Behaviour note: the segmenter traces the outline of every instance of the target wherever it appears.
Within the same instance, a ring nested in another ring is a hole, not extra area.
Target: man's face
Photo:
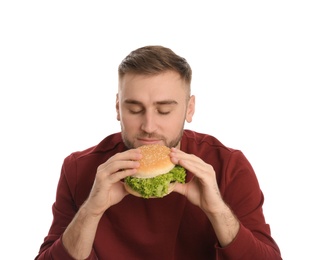
[[[119,83],[119,90],[116,101],[117,119],[120,121],[123,141],[128,148],[135,148],[142,145],[153,144],[163,144],[169,147],[179,147],[183,131],[185,120],[191,122],[195,107],[195,100],[194,96],[189,97],[188,89],[184,81],[180,78],[179,74],[173,71],[169,71],[161,74],[148,76],[144,75],[126,74]]]

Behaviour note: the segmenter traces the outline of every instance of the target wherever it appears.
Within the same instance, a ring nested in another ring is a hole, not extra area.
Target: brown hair
[[[121,63],[118,68],[119,79],[122,79],[123,76],[128,73],[150,75],[154,75],[170,70],[177,72],[186,83],[190,86],[191,82],[192,74],[191,66],[187,63],[186,59],[181,57],[174,53],[171,49],[161,46],[146,46],[137,49],[131,52]]]

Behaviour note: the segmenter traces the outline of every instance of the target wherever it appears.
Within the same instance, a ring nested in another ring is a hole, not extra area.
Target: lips
[[[144,134],[139,134],[136,138],[137,145],[136,146],[146,145],[155,144],[160,144],[165,145],[165,139],[164,137],[154,133],[149,134],[147,133],[142,133]]]
[[[138,138],[138,142],[142,145],[157,144],[161,143],[162,145],[162,140],[160,139],[150,139]]]

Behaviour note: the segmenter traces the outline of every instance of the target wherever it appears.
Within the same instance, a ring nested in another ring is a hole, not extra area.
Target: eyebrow
[[[178,102],[174,100],[163,100],[161,101],[157,101],[153,103],[156,105],[174,105],[178,104]],[[124,102],[124,103],[129,104],[143,105],[142,102],[136,100],[130,99],[126,99]]]

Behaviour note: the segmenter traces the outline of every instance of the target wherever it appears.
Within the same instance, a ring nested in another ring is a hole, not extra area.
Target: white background
[[[11,255],[5,259],[34,259],[52,221],[51,209],[63,159],[71,152],[84,149],[96,144],[107,135],[120,130],[119,125],[115,118],[115,97],[117,85],[117,66],[126,55],[135,48],[150,44],[165,45],[187,59],[193,70],[192,88],[197,100],[197,107],[194,121],[185,127],[201,132],[212,134],[228,146],[242,150],[250,161],[256,172],[266,199],[264,209],[267,221],[271,226],[273,236],[279,245],[284,259],[304,259],[303,254],[309,259],[316,259],[316,183],[316,137],[317,37],[317,12],[315,1],[84,1],[8,1],[0,2],[0,85],[1,141],[0,226],[2,241],[1,255]]]

